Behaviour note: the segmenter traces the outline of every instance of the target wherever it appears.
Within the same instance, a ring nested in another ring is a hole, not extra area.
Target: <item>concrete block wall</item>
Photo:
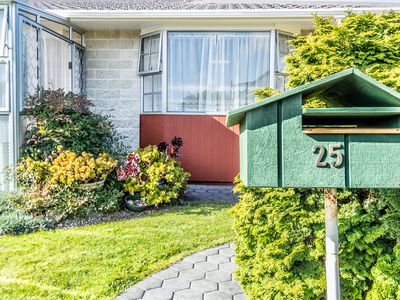
[[[87,93],[88,98],[94,101],[95,105],[95,110],[106,115],[111,115],[111,119],[114,123],[119,133],[126,137],[125,142],[129,147],[135,148],[139,146],[139,128],[140,106],[140,78],[137,73],[138,56],[140,32],[132,30],[95,30],[85,32]]]

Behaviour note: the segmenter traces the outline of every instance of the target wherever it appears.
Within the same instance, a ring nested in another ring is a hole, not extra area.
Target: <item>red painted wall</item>
[[[140,146],[155,145],[163,141],[169,142],[175,135],[183,138],[184,145],[182,149],[182,155],[180,159],[184,168],[192,174],[191,181],[215,182],[225,182],[230,183],[239,171],[239,127],[227,128],[225,127],[226,116],[194,115],[141,115],[140,122]]]

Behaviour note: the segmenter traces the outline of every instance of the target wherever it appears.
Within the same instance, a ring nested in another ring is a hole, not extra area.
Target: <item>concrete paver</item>
[[[119,300],[144,300],[148,299],[155,300],[243,300],[247,299],[240,286],[234,279],[232,273],[237,267],[234,261],[234,244],[227,244],[199,252],[185,258],[172,266],[153,275],[138,283],[114,299]]]

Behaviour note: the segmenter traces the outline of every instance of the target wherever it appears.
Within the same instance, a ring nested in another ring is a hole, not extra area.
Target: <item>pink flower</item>
[[[127,176],[131,177],[135,177],[140,171],[139,167],[138,166],[135,162],[131,161],[133,162],[128,162],[125,167],[125,169]]]
[[[137,153],[133,152],[129,154],[127,158],[128,163],[129,162],[132,162],[139,163],[141,159],[140,160],[140,156]]]
[[[123,167],[120,167],[117,171],[117,177],[119,181],[123,181],[126,180],[127,176],[127,175]]]

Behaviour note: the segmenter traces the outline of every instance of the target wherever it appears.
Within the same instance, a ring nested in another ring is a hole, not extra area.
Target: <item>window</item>
[[[161,112],[162,108],[161,95],[161,74],[154,74],[148,75],[143,76],[143,112]]]
[[[148,36],[141,37],[140,49],[139,68],[139,73],[143,74],[148,73],[153,73],[161,71],[161,63],[160,59],[161,49],[161,34],[159,33]]]
[[[286,86],[288,79],[288,75],[285,71],[286,64],[285,59],[288,54],[290,54],[292,48],[290,45],[289,41],[293,39],[293,37],[282,33],[278,33],[277,38],[276,56],[275,71],[275,76],[276,76],[275,80],[276,84],[275,88],[281,91],[286,91]]]
[[[63,24],[58,23],[43,17],[40,19],[40,23],[44,26],[61,35],[67,38],[69,38],[69,31],[70,31],[69,27]]]
[[[34,94],[39,86],[39,68],[40,64],[39,57],[39,29],[34,25],[29,23],[23,22],[22,29],[22,44],[23,66],[24,94],[23,92],[24,98],[30,95]]]
[[[20,107],[23,107],[23,100],[30,95],[34,94],[39,87],[52,90],[61,89],[78,93],[84,93],[84,63],[85,58],[84,53],[85,48],[81,46],[82,42],[82,35],[74,28],[67,24],[62,23],[62,21],[53,21],[46,13],[40,13],[36,22],[26,16],[26,12],[19,11],[19,17],[22,21],[22,57],[23,79],[22,86],[23,90]]]
[[[8,81],[8,63],[7,61],[0,58],[0,110],[4,110],[8,105],[7,93],[8,87],[7,89]]]
[[[42,71],[42,84],[45,89],[50,89],[54,90],[59,89],[63,89],[66,91],[71,91],[71,70],[69,66],[71,53],[71,45],[67,42],[43,30],[43,63],[44,63]]]
[[[7,29],[7,10],[5,9],[0,9],[0,57],[5,56],[6,51],[6,47]]]
[[[265,87],[269,83],[270,73],[270,32],[168,32],[168,70],[167,85],[168,91],[167,108],[168,112],[203,112],[224,113],[234,108],[253,102],[255,98],[251,93],[257,88]]]
[[[72,32],[72,37],[71,39],[76,43],[81,45],[82,43],[82,35],[74,30]]]

